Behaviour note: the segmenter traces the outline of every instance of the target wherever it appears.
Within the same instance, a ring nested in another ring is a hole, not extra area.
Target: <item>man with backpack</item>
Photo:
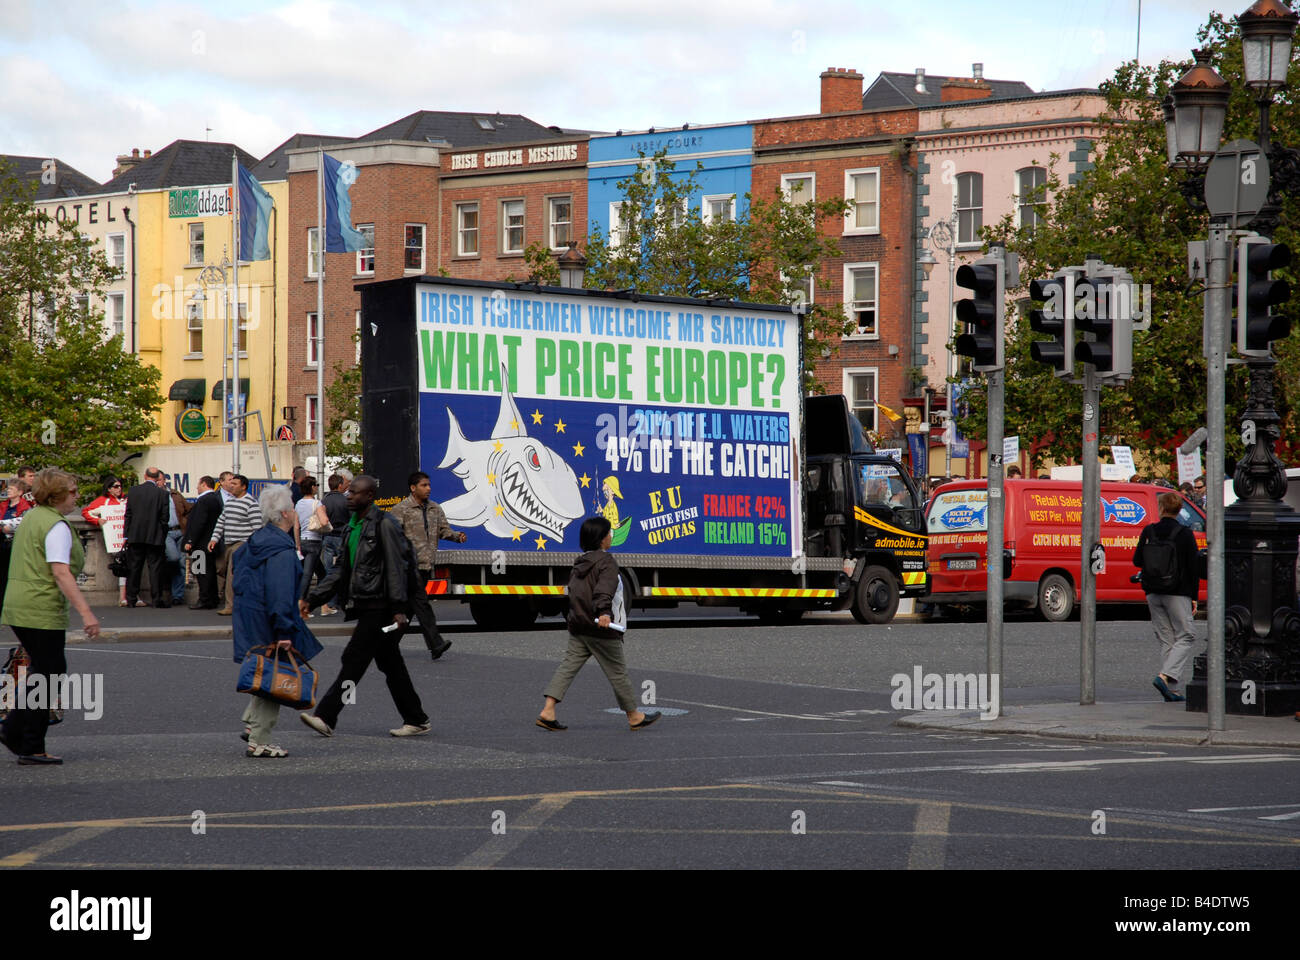
[[[1191,530],[1177,521],[1184,502],[1178,493],[1162,493],[1158,499],[1159,521],[1143,528],[1133,558],[1133,564],[1141,570],[1141,579],[1156,637],[1160,644],[1162,665],[1152,683],[1167,702],[1185,701],[1181,682],[1191,660],[1194,637],[1192,628],[1193,606],[1197,596],[1199,579],[1198,553],[1195,538]]]

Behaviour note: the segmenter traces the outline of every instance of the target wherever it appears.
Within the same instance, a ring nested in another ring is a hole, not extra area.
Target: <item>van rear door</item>
[[[929,538],[930,595],[965,593],[984,595],[987,582],[987,489],[981,485],[977,487],[940,490],[931,502],[926,521]]]

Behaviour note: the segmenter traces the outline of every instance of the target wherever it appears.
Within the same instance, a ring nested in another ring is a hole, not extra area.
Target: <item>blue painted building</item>
[[[700,188],[689,200],[689,206],[707,220],[717,216],[738,217],[748,210],[746,195],[752,187],[753,129],[751,124],[726,124],[712,126],[649,130],[594,137],[589,141],[588,164],[588,233],[597,225],[605,236],[617,228],[618,204],[623,199],[617,183],[639,172],[641,154],[649,158],[662,149],[676,165],[675,176],[684,177],[695,169],[697,162],[703,167],[696,177]]]

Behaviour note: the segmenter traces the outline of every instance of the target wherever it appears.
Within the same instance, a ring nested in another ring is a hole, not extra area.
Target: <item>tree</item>
[[[362,374],[360,365],[338,360],[334,366],[333,379],[325,390],[326,411],[325,452],[327,458],[338,458],[338,465],[358,474],[363,470],[362,451],[360,398],[362,394]],[[360,334],[353,332],[354,343]]]
[[[843,217],[850,205],[839,197],[809,203],[787,198],[776,190],[771,198],[746,195],[747,207],[732,219],[718,217],[706,222],[699,209],[690,207],[690,199],[701,192],[697,178],[702,165],[683,175],[675,176],[676,164],[661,151],[648,158],[641,153],[641,170],[618,183],[622,196],[620,221],[610,236],[596,224],[587,242],[587,286],[607,290],[633,290],[644,294],[796,305],[805,311],[806,329],[833,350],[852,327],[840,304],[809,304],[801,288],[807,277],[816,274],[822,261],[840,256],[840,248],[827,226]],[[805,374],[811,386],[813,365],[820,351],[808,350]]]
[[[1051,157],[1043,221],[1031,228],[1017,227],[1010,216],[984,230],[984,240],[1000,242],[1020,256],[1021,289],[1007,292],[1023,303],[1030,279],[1047,277],[1062,267],[1081,264],[1088,253],[1129,270],[1139,288],[1149,290],[1150,330],[1134,335],[1134,376],[1126,388],[1103,388],[1100,430],[1148,458],[1158,474],[1176,466],[1175,445],[1205,422],[1206,370],[1202,341],[1204,275],[1194,286],[1187,281],[1187,242],[1207,236],[1205,209],[1190,202],[1182,189],[1185,174],[1168,169],[1161,99],[1192,63],[1164,61],[1153,68],[1125,62],[1101,88],[1107,99],[1106,138],[1094,165],[1073,188],[1062,189],[1055,156]],[[1036,467],[1048,456],[1059,462],[1078,458],[1081,451],[1081,389],[1052,376],[1049,368],[1028,358],[1032,333],[1009,304],[1006,343],[1006,434],[1038,439],[1044,445],[1032,456]],[[1243,84],[1240,36],[1236,26],[1215,13],[1198,34],[1233,91],[1223,139],[1255,138],[1258,113],[1254,99]],[[1279,409],[1283,440],[1291,442],[1293,460],[1298,431],[1294,410],[1300,373],[1300,350],[1293,336],[1275,345]],[[1242,449],[1233,425],[1245,406],[1247,391],[1245,372],[1235,365],[1228,370],[1228,453],[1235,456]],[[1300,147],[1300,116],[1294,103],[1276,102],[1271,116],[1274,141]],[[974,437],[985,436],[985,398],[977,380],[961,429]],[[1300,198],[1288,197],[1275,238],[1295,246],[1293,226]],[[1300,285],[1293,284],[1293,299],[1282,309],[1294,316],[1300,303]],[[1300,80],[1293,61],[1291,80]]]
[[[122,336],[107,337],[102,312],[88,305],[103,301],[107,286],[122,275],[71,222],[58,222],[33,206],[34,186],[0,168],[0,398],[0,470],[11,471],[26,463],[37,467],[58,466],[86,481],[86,500],[97,493],[89,482],[107,472],[119,472],[123,454],[143,449],[143,443],[157,427],[152,413],[161,406],[160,372],[123,351]]]

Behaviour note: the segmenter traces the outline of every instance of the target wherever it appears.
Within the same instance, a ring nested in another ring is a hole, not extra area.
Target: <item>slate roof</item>
[[[6,168],[7,172],[37,185],[35,199],[39,201],[95,194],[103,192],[99,183],[56,158],[35,157],[16,155],[0,155],[0,165]],[[55,180],[51,183],[42,182],[43,166],[47,159],[54,159]]]
[[[357,141],[396,140],[433,142],[444,140],[456,147],[478,147],[566,137],[570,135],[558,127],[541,125],[524,116],[515,114],[432,111],[418,111],[357,138]]]
[[[915,88],[916,78],[914,73],[881,72],[863,95],[863,108],[867,109],[911,106],[920,107],[939,105],[941,101],[941,86],[945,80],[972,80],[972,77],[949,77],[927,74],[925,78],[926,94],[918,93]],[[984,78],[992,90],[992,96],[975,102],[1037,95],[1036,91],[1021,81],[992,80]]]
[[[125,190],[133,182],[139,190],[226,183],[230,183],[232,151],[236,152],[241,163],[251,171],[258,163],[258,159],[230,143],[184,140],[177,140],[103,185],[102,192],[116,192]]]
[[[348,137],[297,133],[268,153],[250,172],[260,182],[268,182],[287,179],[288,172],[287,151],[315,147],[319,145],[327,146],[352,142],[354,138]]]

